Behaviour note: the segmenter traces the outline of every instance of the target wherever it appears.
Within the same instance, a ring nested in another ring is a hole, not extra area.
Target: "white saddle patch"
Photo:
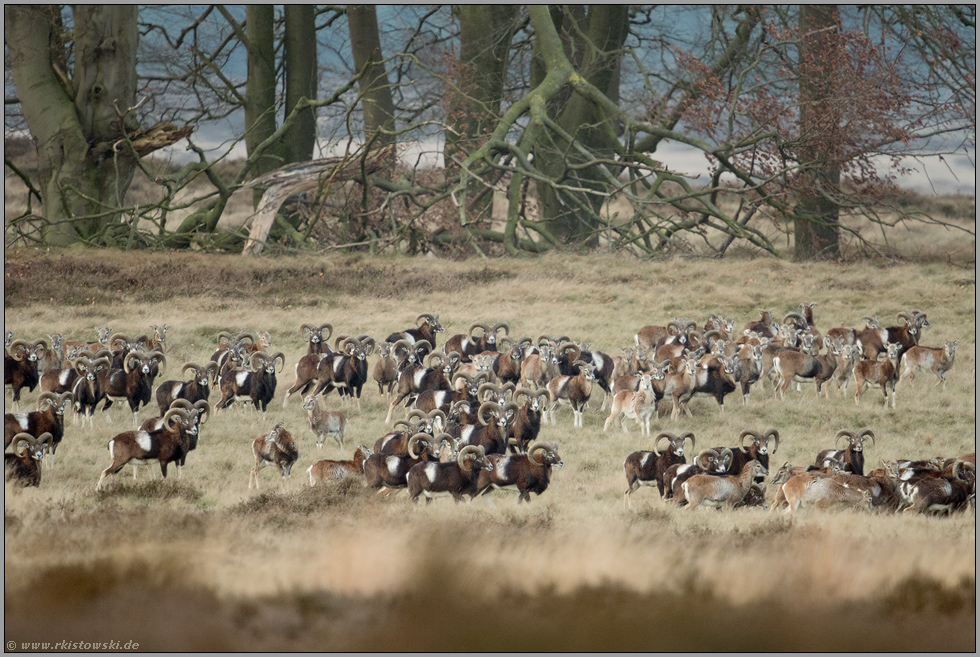
[[[413,384],[415,388],[419,388],[421,386],[423,378],[427,373],[429,368],[423,368],[415,372],[413,376]]]
[[[425,474],[430,484],[434,483],[438,474],[438,464],[434,462],[427,464],[424,469]]]
[[[244,371],[236,373],[235,377],[236,385],[240,387],[244,385],[250,373],[251,372]]]
[[[477,425],[467,425],[462,428],[460,438],[458,442],[459,445],[462,446],[470,444],[470,439],[472,435],[477,429]]]
[[[58,379],[59,385],[63,387],[67,385],[69,381],[69,377],[71,376],[73,370],[66,369],[59,373]]]
[[[512,457],[508,455],[494,463],[494,472],[496,476],[495,478],[502,480],[508,480],[509,476],[507,470]]]
[[[149,433],[145,431],[138,431],[136,437],[136,443],[142,450],[146,452],[150,451],[152,446],[152,442],[151,437]]]

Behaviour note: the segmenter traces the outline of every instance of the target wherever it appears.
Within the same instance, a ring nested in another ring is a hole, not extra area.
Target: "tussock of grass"
[[[943,615],[953,615],[963,612],[976,613],[976,585],[975,578],[963,577],[956,585],[949,587],[934,579],[913,574],[896,584],[892,590],[885,596],[884,605],[894,611],[927,612],[937,612]]]
[[[95,494],[95,498],[98,504],[111,503],[121,498],[134,500],[143,503],[148,503],[157,501],[174,500],[195,504],[201,501],[203,494],[193,484],[181,483],[172,480],[154,479],[156,480],[131,482],[119,481],[110,484]]]

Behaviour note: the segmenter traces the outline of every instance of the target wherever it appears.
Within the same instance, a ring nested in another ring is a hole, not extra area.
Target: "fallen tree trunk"
[[[395,150],[393,145],[371,152],[359,157],[353,156],[334,157],[287,165],[258,177],[246,183],[244,187],[266,187],[253,219],[252,226],[241,255],[259,255],[263,249],[280,207],[292,195],[323,188],[323,195],[327,194],[334,183],[360,179],[393,163]]]

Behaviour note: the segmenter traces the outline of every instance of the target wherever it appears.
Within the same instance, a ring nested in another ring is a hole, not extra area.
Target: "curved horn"
[[[119,332],[112,335],[106,343],[110,349],[115,349],[115,345],[117,341],[122,341],[124,344],[124,348],[132,341],[131,337],[123,333]]]
[[[59,400],[57,395],[53,392],[49,391],[45,391],[40,394],[37,401],[38,405],[38,411],[44,411],[47,405],[56,406],[58,405]],[[43,403],[47,401],[47,404]]]
[[[474,329],[478,328],[482,329],[484,336],[490,332],[490,328],[486,323],[480,322],[475,322],[470,325],[467,334],[470,338],[474,337],[473,333]]]
[[[485,455],[485,451],[482,446],[466,445],[459,452],[457,456],[457,463],[461,469],[467,468],[464,464],[465,460],[472,455],[475,457],[481,457]]]
[[[540,462],[535,458],[535,454],[542,451],[546,453],[550,450],[550,446],[547,444],[540,441],[533,441],[528,447],[526,453],[529,461],[539,466],[544,466],[543,458]]]
[[[400,339],[393,343],[392,343],[391,347],[392,353],[396,352],[398,348],[403,348],[409,351],[412,349],[412,344],[405,339]]]
[[[300,326],[301,335],[305,338],[309,338],[313,336],[318,330],[310,324],[306,323],[302,323]]]
[[[87,356],[82,354],[77,357],[73,363],[73,367],[78,374],[83,375],[91,368],[91,359]]]
[[[435,322],[435,317],[430,313],[420,313],[416,318],[416,325],[420,327],[420,321],[424,319],[426,323],[430,323],[430,324]]]
[[[9,355],[16,361],[23,361],[26,357],[30,350],[30,345],[26,340],[20,339],[16,339],[11,342],[8,348]],[[19,356],[14,352],[19,346],[22,350]]]
[[[349,356],[353,355],[359,345],[359,344],[356,338],[345,336],[343,340],[340,341],[338,350]]]
[[[99,369],[102,367],[107,368],[111,367],[111,360],[107,357],[100,357],[90,362],[90,368],[95,369]]]
[[[425,358],[425,365],[432,368],[438,368],[445,362],[445,355],[439,352],[431,351]]]
[[[439,408],[429,411],[427,415],[427,419],[433,419],[437,417],[441,419],[441,426],[445,427],[448,420],[446,413]]]
[[[498,322],[491,327],[491,332],[495,334],[502,329],[504,332],[505,336],[509,335],[509,325],[505,322]]]
[[[799,325],[803,326],[807,326],[808,324],[805,318],[801,313],[795,312],[791,312],[786,314],[782,320],[784,324],[788,323],[790,319],[798,320]]]
[[[46,445],[51,446],[55,440],[51,432],[45,432],[36,438],[36,442],[35,444],[39,447]]]
[[[217,336],[217,340],[220,347],[223,341],[226,343],[231,343],[234,339],[233,334],[227,331],[220,331]]]
[[[126,355],[123,361],[124,370],[127,374],[131,372],[133,368],[131,362],[134,358],[137,363],[137,368],[141,359],[140,354],[136,352],[131,352]]]
[[[332,324],[328,323],[324,323],[319,326],[315,329],[321,333],[321,340],[326,341],[332,336],[333,328]],[[324,330],[328,330],[326,336],[323,336],[322,334]]]
[[[201,418],[200,423],[201,425],[205,424],[210,417],[211,413],[211,406],[207,401],[202,399],[196,402],[192,408],[197,409]]]
[[[775,428],[770,428],[764,433],[762,437],[767,439],[766,441],[767,445],[771,439],[775,443],[771,451],[771,454],[775,454],[778,448],[779,444],[779,431]]]
[[[512,401],[508,401],[502,406],[501,413],[505,415],[508,411],[512,411],[515,417],[520,412],[520,408],[516,402]]]
[[[11,442],[14,454],[21,458],[24,456],[23,452],[35,444],[36,440],[34,436],[29,433],[23,432],[19,432],[13,436]],[[26,443],[26,448],[21,447],[22,443]]]
[[[477,398],[479,400],[484,400],[484,393],[489,391],[495,396],[500,393],[500,389],[496,384],[492,383],[484,383],[478,387]]]
[[[528,388],[522,386],[518,387],[514,390],[513,397],[516,402],[521,402],[523,398],[525,400],[531,398],[534,394],[534,392]]]
[[[470,403],[466,400],[458,400],[451,403],[450,410],[450,415],[457,414],[463,412],[470,413]],[[463,410],[465,407],[465,411]]]
[[[842,429],[836,434],[835,439],[835,447],[839,441],[841,437],[847,437],[849,442],[856,437],[854,432],[844,429]]]
[[[250,344],[256,344],[256,339],[253,333],[249,332],[241,332],[234,338],[235,342],[242,342],[248,339]]]
[[[745,437],[751,436],[756,440],[754,441],[761,443],[764,438],[756,431],[751,429],[747,429],[742,431],[739,437],[740,441],[739,448],[742,453],[749,453],[745,446],[744,441]]]
[[[708,448],[704,450],[695,457],[694,462],[702,471],[707,472],[710,468],[710,464],[707,459],[714,455],[716,459],[719,456],[716,450]]]
[[[567,357],[570,362],[576,361],[581,354],[581,351],[576,343],[570,342],[566,342],[559,345],[557,349],[558,356],[563,356],[566,352],[571,351],[575,354]]]
[[[440,445],[444,442],[448,443],[451,448],[454,452],[458,450],[458,442],[450,433],[442,432],[435,436],[434,435],[434,440],[438,442]]]
[[[869,428],[864,428],[857,433],[857,437],[863,437],[866,441],[865,437],[870,438],[873,444],[875,444],[875,436],[873,431]]]
[[[496,411],[500,411],[500,406],[496,403],[487,401],[481,404],[478,410],[477,417],[480,423],[485,426],[489,424],[489,418],[484,418],[484,412],[487,410]]]
[[[180,408],[188,411],[193,410],[194,407],[188,399],[179,398],[172,401],[169,408],[171,409],[176,408]]]
[[[168,428],[171,431],[176,431],[186,422],[188,415],[188,410],[181,408],[170,408],[164,415],[162,419],[164,426]],[[179,424],[175,427],[170,420],[175,417],[179,417]]]
[[[263,369],[268,358],[268,354],[262,351],[256,351],[249,357],[248,362],[249,367],[253,372],[257,372]]]
[[[188,362],[183,365],[181,372],[182,375],[188,369],[194,369],[197,375],[203,374],[204,368],[200,364],[193,362]]]
[[[731,449],[726,447],[727,448],[723,448],[719,454],[719,460],[724,466],[724,470],[727,472],[732,463],[734,457]]]
[[[408,442],[407,448],[409,456],[414,459],[419,459],[420,455],[415,452],[415,448],[420,441],[431,445],[430,441],[434,440],[432,436],[426,433],[421,432],[413,435]]]
[[[145,354],[144,359],[149,360],[156,359],[160,366],[159,372],[161,375],[165,373],[167,364],[166,357],[164,353],[158,350],[155,350]]]
[[[415,351],[419,351],[423,348],[431,352],[433,348],[432,344],[426,340],[417,340],[411,348]]]
[[[90,357],[94,360],[105,358],[111,361],[113,357],[113,355],[111,351],[107,349],[101,349]]]
[[[690,438],[692,445],[692,451],[695,447],[696,443],[696,439],[695,434],[691,431],[686,431],[677,438],[682,440],[685,439]]]
[[[73,392],[68,391],[58,395],[57,405],[56,405],[60,407],[67,403],[72,403],[74,400]]]
[[[281,373],[283,371],[285,364],[285,356],[283,352],[279,351],[271,356],[268,361],[270,363],[275,364],[277,360],[280,362],[279,372]]]
[[[416,420],[416,424],[427,419],[426,413],[420,409],[413,409],[407,413],[406,418],[409,422],[412,420]]]
[[[658,457],[662,455],[662,452],[659,451],[658,446],[662,439],[666,438],[668,441],[668,451],[669,449],[669,444],[678,437],[669,432],[661,432],[656,438],[654,445],[653,451]]]

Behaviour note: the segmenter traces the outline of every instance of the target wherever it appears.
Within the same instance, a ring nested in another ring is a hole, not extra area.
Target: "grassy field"
[[[631,344],[637,328],[685,314],[702,322],[709,313],[732,315],[740,327],[771,307],[781,317],[802,302],[815,302],[818,327],[859,326],[864,315],[877,315],[888,325],[899,311],[915,308],[929,313],[923,345],[960,341],[945,391],[928,374],[898,389],[898,409],[885,409],[879,392],[817,400],[812,384],[780,401],[759,387],[745,406],[735,392],[722,416],[711,398],[692,401],[693,419],[655,421],[654,430],[694,431],[698,447],[736,443],[740,430],[778,428],[782,439],[774,461],[807,464],[840,430],[871,427],[878,438],[867,459],[954,456],[975,450],[975,268],[932,258],[918,264],[889,261],[802,265],[771,259],[676,259],[654,262],[626,257],[549,255],[539,259],[447,261],[427,258],[337,256],[244,260],[227,255],[11,250],[5,259],[5,328],[29,339],[56,332],[91,341],[96,325],[136,335],[154,324],[170,324],[167,379],[178,378],[182,363],[207,359],[221,330],[268,330],[288,360],[267,418],[234,409],[214,414],[180,481],[124,470],[103,493],[93,489],[108,461],[107,440],[130,427],[129,413],[116,409],[111,423],[98,416],[93,429],[69,423],[64,441],[38,489],[5,488],[5,641],[136,641],[146,650],[319,650],[966,651],[975,650],[975,513],[943,517],[814,511],[793,518],[759,509],[694,513],[662,503],[652,488],[636,492],[632,513],[623,507],[623,460],[631,452],[652,446],[637,430],[601,432],[605,416],[594,402],[579,430],[566,408],[541,437],[558,442],[563,463],[545,494],[519,506],[513,492],[459,506],[444,498],[415,509],[404,492],[385,500],[356,482],[310,489],[304,472],[317,458],[341,458],[335,444],[318,454],[298,396],[282,409],[283,391],[293,382],[293,366],[306,349],[299,324],[330,321],[338,334],[370,334],[378,339],[412,326],[419,312],[438,312],[449,337],[477,321],[508,321],[513,336],[564,333],[612,356]],[[283,492],[269,469],[260,472],[261,491],[247,490],[251,441],[281,419],[300,441],[300,458]],[[359,411],[349,407],[348,452],[385,434],[385,405],[370,383]],[[25,409],[38,397],[25,391]]]

